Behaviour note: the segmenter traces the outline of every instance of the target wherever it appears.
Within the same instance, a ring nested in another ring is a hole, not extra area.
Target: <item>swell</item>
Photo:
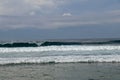
[[[37,47],[39,46],[35,43],[29,43],[25,42],[27,43],[23,42],[16,42],[14,43],[8,43],[0,44],[0,47]]]
[[[47,42],[47,41],[43,43],[42,42],[41,46],[48,46],[59,45],[57,46],[62,45],[81,45],[83,43],[79,42]]]
[[[73,42],[51,42],[47,41],[41,44],[41,46],[50,46],[57,45],[55,46],[64,45],[96,45],[109,44],[120,44],[120,40],[110,40],[108,41],[83,41],[77,42],[79,41]]]
[[[120,40],[111,40],[107,41],[75,41],[71,42],[67,41],[51,41],[37,42],[16,42],[10,43],[12,42],[4,43],[0,43],[0,47],[33,47],[46,46],[55,46],[68,45],[99,45],[112,44],[120,44]]]

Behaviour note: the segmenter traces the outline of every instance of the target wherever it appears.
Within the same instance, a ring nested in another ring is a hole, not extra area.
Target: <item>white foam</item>
[[[29,47],[15,48],[0,48],[0,53],[6,53],[17,52],[15,53],[20,52],[18,53],[23,52],[36,52],[49,51],[89,51],[102,50],[120,50],[120,46],[112,46],[108,45],[104,45],[102,46],[52,46],[38,47]]]
[[[41,57],[33,57],[19,58],[0,58],[0,64],[8,64],[13,63],[17,64],[18,63],[50,63],[48,62],[62,63],[77,62],[120,62],[120,55],[108,55],[102,56],[104,55],[101,55],[97,56],[55,56]]]

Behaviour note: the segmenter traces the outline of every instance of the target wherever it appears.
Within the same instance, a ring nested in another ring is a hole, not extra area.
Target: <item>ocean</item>
[[[118,80],[120,79],[119,74],[120,76],[120,40],[118,39],[87,39],[83,40],[53,40],[33,41],[1,41],[0,44],[0,80]]]
[[[2,42],[0,42],[0,65],[13,64],[28,64],[32,63],[36,64],[47,63],[83,63],[91,63],[98,62],[96,63],[103,62],[120,62],[120,40],[116,39],[111,40],[107,39],[103,39],[99,40],[55,40],[37,41],[24,41],[26,42],[20,41]]]

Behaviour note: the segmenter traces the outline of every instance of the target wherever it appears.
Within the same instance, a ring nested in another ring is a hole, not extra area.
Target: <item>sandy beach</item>
[[[0,66],[0,80],[119,80],[120,78],[120,63],[64,63],[62,64],[29,64],[13,65],[8,65]]]

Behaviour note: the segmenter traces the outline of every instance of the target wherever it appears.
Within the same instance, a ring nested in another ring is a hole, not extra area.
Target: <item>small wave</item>
[[[37,47],[39,46],[35,43],[29,43],[25,42],[27,43],[23,42],[16,42],[14,43],[8,43],[0,44],[0,47]]]
[[[41,44],[41,46],[49,46],[58,45],[56,46],[63,45],[95,45],[108,44],[120,44],[120,40],[110,40],[108,41],[85,41],[77,42],[79,41],[75,42],[51,42],[47,41]]]
[[[0,47],[34,47],[47,46],[55,46],[68,45],[99,45],[112,44],[120,44],[120,40],[114,40],[100,41],[72,41],[74,42],[67,40],[69,41],[44,41],[40,42],[42,41],[27,42],[16,42],[10,43],[12,42],[4,43],[0,43]]]
[[[102,56],[104,55],[101,55],[97,56],[56,56],[42,57],[36,57],[22,58],[0,58],[0,65],[15,64],[40,64],[47,63],[45,64],[50,63],[79,63],[77,62],[82,63],[114,63],[112,62],[117,63],[119,63],[120,61],[120,55],[108,55]]]
[[[36,52],[51,51],[91,51],[104,50],[102,51],[107,50],[120,50],[120,46],[112,46],[108,45],[104,46],[106,45],[102,46],[87,46],[83,45],[85,46],[52,46],[38,47],[29,47],[15,48],[0,48],[0,53],[9,53],[13,52],[17,53],[18,51],[18,53],[23,52]]]
[[[81,45],[83,43],[79,42],[49,42],[47,41],[43,43],[42,42],[41,46],[47,46],[60,45]]]

